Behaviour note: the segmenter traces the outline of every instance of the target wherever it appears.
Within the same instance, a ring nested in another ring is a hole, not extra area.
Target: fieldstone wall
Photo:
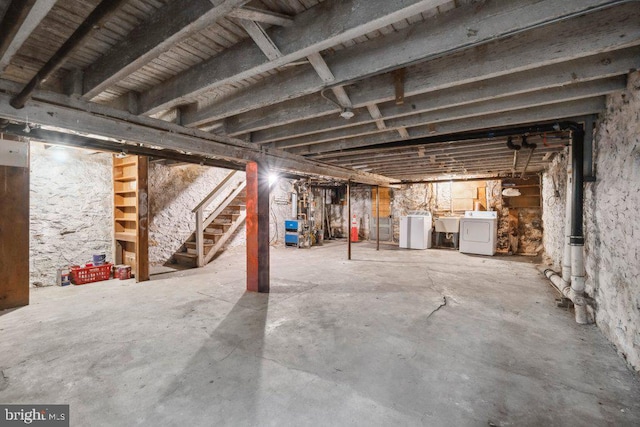
[[[561,271],[564,247],[566,204],[567,172],[568,160],[568,148],[565,151],[556,156],[545,172],[542,177],[543,226],[544,228],[543,238],[544,252],[544,262],[552,266],[557,271]]]
[[[30,201],[30,281],[32,285],[43,286],[56,285],[56,269],[75,264],[82,264],[91,260],[93,254],[106,253],[108,260],[113,260],[113,231],[112,158],[110,154],[98,153],[83,150],[58,147],[45,148],[44,144],[31,142]]]
[[[597,178],[596,183],[586,183],[585,200],[585,263],[587,274],[587,293],[595,299],[595,318],[598,325],[632,367],[640,372],[640,242],[640,123],[640,73],[636,72],[629,75],[628,87],[625,92],[608,97],[606,112],[597,126],[594,155]],[[562,253],[560,249],[564,226],[564,215],[557,214],[565,208],[552,206],[550,200],[545,200],[545,205],[550,207],[544,214],[545,228],[545,250],[555,265],[560,262]],[[564,161],[560,159],[544,174],[547,185],[552,178],[560,183]],[[561,198],[566,187],[559,187]],[[545,195],[553,190],[546,188]]]
[[[152,163],[149,168],[149,189],[150,211],[149,244],[149,262],[153,265],[161,265],[168,262],[195,230],[195,214],[191,211],[231,172],[226,169],[195,165],[170,166],[156,163]],[[214,209],[234,187],[232,184],[244,179],[244,172],[237,172],[228,190],[211,203],[205,214]],[[245,240],[244,226],[241,226],[225,246],[230,247],[244,244]]]

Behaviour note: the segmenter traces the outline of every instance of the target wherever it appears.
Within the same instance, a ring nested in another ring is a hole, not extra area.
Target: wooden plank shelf
[[[141,156],[114,157],[113,156],[113,190],[114,212],[114,234],[116,246],[116,263],[129,265],[133,276],[139,281],[149,280],[148,259],[148,211],[148,206],[142,206],[141,203],[148,203],[147,198],[140,199],[140,192],[147,192],[148,164],[148,158]]]
[[[131,242],[135,243],[136,241],[136,233],[130,232],[119,232],[115,233],[115,239],[118,240],[127,242]]]

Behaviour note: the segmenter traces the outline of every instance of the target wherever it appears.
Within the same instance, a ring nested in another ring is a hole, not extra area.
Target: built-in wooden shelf
[[[521,194],[520,196],[508,197],[503,196],[503,206],[510,208],[541,208],[542,204],[541,189],[539,178],[530,178],[526,179],[514,178],[505,178],[502,182],[502,190],[510,188],[519,190]]]
[[[139,281],[148,280],[149,273],[148,264],[148,213],[147,198],[141,201],[140,192],[147,193],[148,158],[140,156],[114,157],[113,162],[114,219],[114,232],[116,247],[116,263],[129,265],[134,276]],[[146,206],[141,206],[142,202]]]

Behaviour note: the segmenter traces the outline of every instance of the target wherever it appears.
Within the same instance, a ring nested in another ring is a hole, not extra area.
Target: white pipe
[[[571,282],[571,247],[570,243],[571,229],[572,201],[572,173],[571,150],[569,146],[568,155],[567,177],[566,192],[565,228],[565,236],[564,251],[562,261],[562,278],[568,286]]]
[[[571,293],[573,296],[572,300],[575,307],[575,314],[576,322],[580,324],[585,324],[590,323],[588,317],[586,307],[586,302],[584,297],[585,285],[584,249],[584,245],[575,245],[571,247]]]
[[[541,270],[544,276],[549,279],[554,286],[565,298],[569,298],[571,287],[562,279],[563,278],[551,269],[546,269],[542,267]]]

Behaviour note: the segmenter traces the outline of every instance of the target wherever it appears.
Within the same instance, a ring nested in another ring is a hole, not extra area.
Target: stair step
[[[174,257],[178,264],[180,264],[189,267],[196,267],[197,265],[197,255],[193,254],[190,254],[186,252],[179,252],[174,254]]]
[[[217,243],[222,237],[224,235],[221,233],[206,233],[205,231],[204,236],[207,239],[209,239]],[[214,245],[210,245],[209,248],[213,246]]]
[[[197,254],[196,242],[186,242],[185,245],[187,249],[187,253],[190,254]],[[209,242],[209,243],[205,242],[204,245],[204,251],[205,255],[209,252],[214,245],[214,241],[211,239],[206,239],[210,241]]]
[[[213,222],[207,227],[206,231],[209,232],[214,233],[218,233],[218,232],[222,233],[226,231],[230,228],[232,224],[230,223],[217,223]]]

